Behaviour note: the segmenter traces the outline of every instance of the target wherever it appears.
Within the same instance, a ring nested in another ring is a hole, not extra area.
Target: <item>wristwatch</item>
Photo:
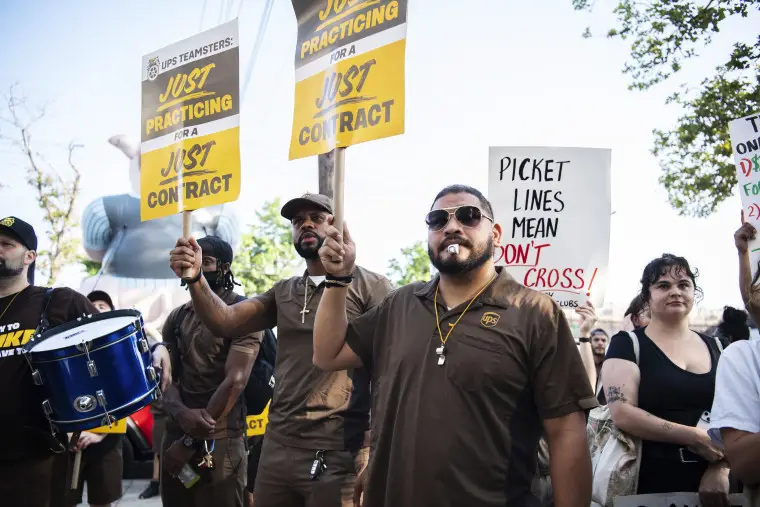
[[[186,434],[185,433],[181,439],[182,444],[187,448],[192,448],[194,449],[196,445],[196,440],[191,436]]]
[[[580,343],[591,343],[591,338],[586,337],[582,337],[578,339],[579,344]]]

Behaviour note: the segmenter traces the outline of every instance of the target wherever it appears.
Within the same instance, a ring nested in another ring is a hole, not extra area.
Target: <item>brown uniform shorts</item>
[[[312,450],[287,446],[276,442],[271,438],[264,438],[255,487],[255,507],[353,507],[353,493],[357,475],[366,467],[369,455],[369,447],[355,452],[347,451],[326,451],[323,456],[327,468],[314,480],[309,480],[309,474],[316,455],[316,450]]]
[[[202,471],[200,481],[190,488],[186,488],[177,478],[168,475],[161,461],[161,496],[163,507],[244,507],[244,491],[246,483],[247,465],[247,457],[244,436],[239,437],[219,439],[214,442],[214,449],[212,453],[215,466],[213,471]],[[167,449],[180,436],[167,432],[164,439],[163,450]],[[194,467],[201,460],[194,456],[189,464]]]
[[[259,464],[264,437],[263,435],[259,436],[248,437],[248,464],[246,490],[253,494]]]
[[[105,505],[116,501],[122,497],[122,483],[123,469],[122,444],[119,435],[109,435],[108,439],[115,436],[119,441],[105,452],[99,452],[97,444],[83,452],[80,467],[78,490],[71,492],[69,505],[73,507],[82,502],[84,485],[86,481],[88,502],[95,505]]]
[[[164,434],[166,430],[167,417],[164,415],[154,414],[154,420],[152,430],[152,450],[154,454],[160,456]]]

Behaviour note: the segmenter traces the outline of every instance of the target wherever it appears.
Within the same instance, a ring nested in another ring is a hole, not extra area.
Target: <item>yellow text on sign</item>
[[[183,211],[218,205],[236,200],[240,191],[240,164],[239,127],[234,127],[226,130],[205,136],[188,139],[141,155],[140,179],[141,183],[141,220],[148,220],[170,215]]]
[[[405,108],[404,99],[405,39],[398,41],[365,53],[338,62],[328,69],[296,83],[294,117],[289,158],[294,159],[325,153],[336,147],[343,147],[404,133]]]
[[[97,433],[104,434],[108,433],[125,434],[127,429],[126,419],[122,419],[113,424],[110,428],[109,426],[104,426],[90,430],[87,430],[93,433]]]
[[[247,416],[246,421],[247,430],[246,433],[248,437],[255,436],[264,435],[268,422],[269,404],[268,404],[261,414],[253,416]]]

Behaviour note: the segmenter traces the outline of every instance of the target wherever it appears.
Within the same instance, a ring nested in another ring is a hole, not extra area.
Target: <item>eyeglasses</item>
[[[493,218],[486,215],[476,206],[468,205],[453,208],[447,208],[432,210],[426,216],[425,221],[431,231],[441,231],[448,223],[452,215],[455,216],[456,220],[464,227],[473,228],[478,227],[483,217],[493,222]]]

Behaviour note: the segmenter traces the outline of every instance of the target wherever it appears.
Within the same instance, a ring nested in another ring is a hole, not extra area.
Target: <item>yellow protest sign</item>
[[[111,427],[105,426],[99,427],[88,431],[93,433],[110,434],[125,434],[127,429],[126,419],[122,419],[113,424]]]
[[[248,437],[261,435],[265,434],[266,427],[268,423],[269,402],[261,414],[253,416],[247,416],[246,421],[247,428],[246,433]]]
[[[140,173],[141,217],[142,221],[237,200],[240,189],[239,103],[239,69],[238,26],[236,19],[159,50],[143,57]]]
[[[296,76],[294,114],[289,159],[294,159],[325,153],[335,148],[402,134],[405,120],[404,85],[407,0],[291,0],[298,22],[298,39],[295,58]]]

